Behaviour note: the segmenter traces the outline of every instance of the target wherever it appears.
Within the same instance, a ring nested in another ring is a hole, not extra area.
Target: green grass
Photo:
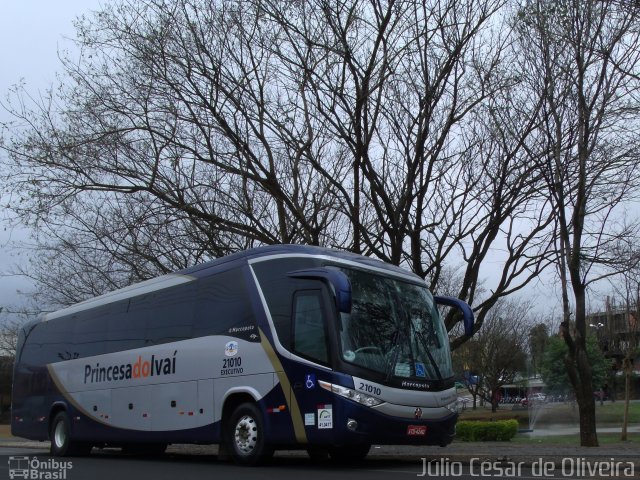
[[[479,407],[475,410],[468,408],[460,414],[460,420],[479,420],[484,421],[516,419],[522,428],[528,426],[529,420],[528,410],[512,410],[512,405],[500,407],[497,412],[492,413],[490,408]],[[539,411],[535,425],[577,424],[579,419],[577,405],[573,404],[552,403],[544,405],[543,410]],[[624,406],[624,401],[616,401],[615,403],[605,402],[604,405],[596,404],[596,420],[598,424],[622,425]],[[632,402],[629,409],[629,424],[640,423],[640,402]]]
[[[514,419],[518,420],[519,424],[528,424],[528,414],[527,410],[512,410],[508,407],[501,408],[496,412],[492,414],[491,410],[484,407],[479,407],[475,410],[468,408],[460,413],[459,420],[468,420],[489,421]]]
[[[598,422],[607,423],[621,423],[624,415],[624,401],[616,401],[615,403],[607,402],[602,406],[598,403],[596,405],[596,416]],[[629,404],[629,423],[640,423],[640,402],[635,402]]]

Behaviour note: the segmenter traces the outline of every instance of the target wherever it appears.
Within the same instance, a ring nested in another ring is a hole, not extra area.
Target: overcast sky
[[[29,92],[33,94],[46,89],[55,82],[56,73],[61,70],[58,54],[59,50],[73,50],[73,43],[69,40],[75,36],[73,21],[78,17],[92,12],[107,4],[109,0],[0,0],[0,97],[4,100],[11,86],[19,82],[24,82]],[[0,274],[8,272],[14,264],[21,261],[16,252],[7,247],[12,243],[19,243],[29,235],[27,231],[16,229],[11,230],[0,214]],[[16,294],[17,290],[29,290],[29,282],[21,278],[0,276],[0,307],[20,303],[20,296]],[[485,268],[494,274],[502,267],[501,261],[495,261],[493,266],[490,261]],[[0,107],[0,122],[7,122],[8,116]]]
[[[46,89],[55,82],[56,73],[61,70],[58,54],[59,50],[73,50],[73,43],[69,40],[75,36],[73,21],[78,17],[96,10],[102,5],[108,4],[109,0],[0,0],[0,97],[4,101],[10,87],[23,80],[29,92],[33,94]],[[28,234],[23,230],[11,230],[3,219],[0,211],[0,274],[8,272],[13,264],[21,261],[8,247],[10,243],[21,242]],[[0,307],[21,303],[16,290],[29,290],[29,283],[21,278],[0,276]],[[495,270],[494,275],[502,266],[500,261],[496,260],[493,266],[490,261],[485,267],[491,277],[491,271]],[[9,118],[2,108],[0,108],[0,122],[6,122]],[[528,288],[528,292],[540,291],[540,284]],[[548,290],[543,286],[542,290],[547,292],[545,304],[549,302]]]
[[[68,39],[74,37],[73,21],[77,17],[97,9],[108,0],[0,0],[0,97],[4,101],[11,86],[21,81],[25,82],[29,92],[34,93],[47,89],[54,81],[56,73],[61,70],[57,50],[72,49],[72,44]],[[11,255],[8,246],[13,241],[19,241],[26,236],[24,231],[10,230],[0,213],[0,273],[6,273],[14,263],[21,260]],[[19,303],[15,290],[24,290],[29,288],[29,283],[16,277],[0,277],[0,307]],[[0,106],[0,122],[5,122],[10,119]]]

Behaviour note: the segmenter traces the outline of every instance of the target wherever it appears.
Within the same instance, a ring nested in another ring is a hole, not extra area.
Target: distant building
[[[587,315],[587,325],[595,334],[599,345],[606,358],[610,359],[612,363],[612,375],[617,385],[613,387],[617,392],[617,398],[621,397],[623,385],[619,378],[623,375],[623,361],[626,355],[630,352],[633,364],[632,368],[635,375],[634,386],[637,396],[640,390],[640,305],[618,306],[607,297],[604,311]]]
[[[531,395],[532,394],[537,394],[544,393],[546,385],[540,377],[530,377],[519,375],[514,379],[514,383],[505,385],[500,388],[499,394],[499,398],[506,403],[513,403],[515,398],[518,401]]]
[[[640,313],[637,306],[634,305],[629,308],[612,305],[607,297],[606,307],[605,311],[591,314],[587,316],[587,325],[595,332],[601,349],[607,358],[618,359],[622,359],[629,351],[637,353],[640,348],[640,324],[638,317]],[[638,373],[640,373],[640,358],[635,358],[634,369]]]

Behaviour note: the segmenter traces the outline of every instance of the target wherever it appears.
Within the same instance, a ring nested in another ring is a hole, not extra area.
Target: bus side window
[[[293,349],[295,353],[307,358],[324,364],[328,364],[328,354],[327,339],[322,304],[322,296],[320,290],[310,290],[306,291],[299,291],[294,294],[293,319]]]
[[[255,325],[251,304],[247,300],[249,296],[242,270],[237,268],[218,273],[203,279],[199,282],[193,327],[193,336],[198,337],[210,335],[226,335],[239,336],[243,335],[242,330],[238,332],[237,328],[247,328]],[[246,335],[247,339],[252,333],[257,333],[257,329],[248,329]]]
[[[75,351],[72,356],[67,358],[61,357],[61,359],[66,360],[73,358],[82,358],[106,353],[107,340],[107,319],[108,305],[94,309],[86,310],[72,315],[71,319],[73,323],[73,334],[72,339]],[[72,352],[61,352],[63,356]]]
[[[148,344],[163,344],[192,338],[192,329],[194,313],[194,306],[197,289],[191,283],[154,292],[148,296],[148,308],[143,314],[146,319],[146,340]]]

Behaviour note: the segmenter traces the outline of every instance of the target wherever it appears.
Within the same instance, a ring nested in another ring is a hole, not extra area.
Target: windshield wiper
[[[420,341],[425,352],[439,380],[443,380],[442,376],[436,361],[435,360],[429,350],[428,343],[426,340],[422,331],[417,330],[412,322],[410,320],[411,328],[414,333]]]
[[[408,336],[406,321],[407,322],[411,323],[409,314],[407,313],[405,317],[405,323],[398,324],[392,342],[396,345],[391,363],[387,366],[385,381],[388,383],[395,369],[403,344],[398,343],[401,341],[408,341],[408,359],[415,374],[416,366],[416,359],[414,355],[413,350],[411,347],[411,339],[406,337]]]
[[[396,329],[393,337],[392,342],[394,350],[393,356],[391,362],[387,366],[385,373],[385,383],[388,383],[391,377],[398,359],[401,348],[398,344],[398,342],[400,339],[400,334],[401,330],[400,326],[396,326]]]

